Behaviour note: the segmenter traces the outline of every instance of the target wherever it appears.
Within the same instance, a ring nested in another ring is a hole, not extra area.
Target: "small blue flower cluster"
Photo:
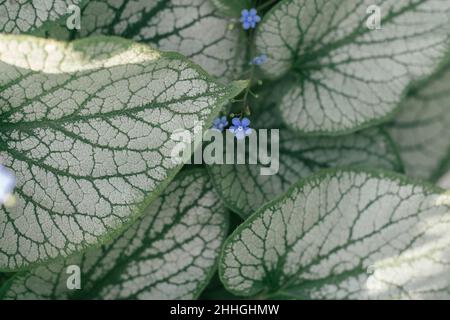
[[[241,22],[244,29],[247,30],[256,28],[257,23],[261,22],[261,18],[258,14],[256,8],[252,8],[249,10],[246,9],[242,10],[241,15],[240,22]],[[261,65],[267,62],[268,58],[267,55],[263,54],[254,58],[250,63],[252,65]]]
[[[247,117],[242,119],[236,117],[232,119],[232,126],[230,126],[229,131],[239,140],[241,140],[248,136],[252,133],[252,129],[248,126],[250,126],[250,121]],[[223,132],[225,128],[228,124],[228,122],[225,116],[224,116],[220,118],[216,118],[213,123],[213,129]]]
[[[216,118],[213,122],[213,129],[215,129],[221,132],[223,132],[223,131],[228,124],[227,118],[224,116],[220,118]]]
[[[233,133],[238,140],[241,140],[248,136],[252,133],[252,129],[250,127],[249,129],[250,121],[248,118],[244,118],[241,120],[238,118],[233,118],[232,121],[233,126],[230,127],[229,130],[232,134]]]
[[[256,27],[257,23],[261,21],[260,15],[259,17],[255,8],[253,8],[249,10],[246,9],[242,10],[240,22],[241,22],[244,29],[246,30],[253,29]]]
[[[239,119],[241,118],[232,118],[232,125],[228,130],[237,138],[235,139],[241,140],[248,136],[252,133],[252,129],[250,127],[250,120],[247,118]],[[241,11],[241,16],[240,21],[242,25],[245,30],[255,29],[257,24],[261,21],[261,18],[254,7],[249,10],[245,9]],[[213,129],[223,132],[228,125],[227,117],[223,116],[214,120],[213,125]],[[267,62],[268,58],[266,54],[261,55],[256,57],[249,63],[252,65],[261,65]]]

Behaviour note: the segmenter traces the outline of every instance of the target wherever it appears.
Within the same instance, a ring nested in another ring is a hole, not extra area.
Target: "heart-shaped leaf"
[[[253,295],[258,294],[262,297],[306,298],[310,299],[419,298],[435,299],[450,298],[449,258],[450,254],[450,196],[437,188],[408,181],[404,178],[390,173],[367,171],[340,171],[330,170],[310,178],[294,187],[282,197],[260,209],[239,227],[225,243],[220,264],[220,276],[228,290],[239,295]]]
[[[436,180],[444,173],[450,164],[450,62],[431,77],[418,85],[404,101],[401,106],[400,112],[395,118],[393,124],[388,129],[392,137],[398,146],[400,154],[405,165],[406,173],[411,176],[429,179]]]
[[[240,82],[226,87],[215,82],[201,69],[178,54],[160,52],[143,45],[117,38],[98,37],[66,43],[24,36],[3,36],[0,40],[0,156],[4,165],[14,171],[17,177],[16,206],[0,208],[0,270],[11,270],[21,268],[53,258],[69,255],[84,248],[106,240],[136,218],[174,176],[181,167],[172,160],[171,152],[177,142],[171,139],[171,134],[178,129],[192,130],[197,125],[207,127],[222,107],[242,89]]]
[[[146,211],[145,215],[133,224],[126,232],[109,244],[99,249],[91,250],[84,254],[18,274],[0,290],[0,297],[8,299],[66,299],[70,298],[89,299],[193,299],[199,295],[210,279],[215,268],[221,245],[227,233],[228,223],[227,215],[212,187],[205,170],[196,170],[181,173]],[[80,271],[79,276],[79,290],[70,290],[72,281],[76,282],[75,273],[67,272],[69,266],[78,266]]]
[[[391,116],[397,107],[406,89],[411,82],[431,73],[449,48],[450,12],[450,0],[411,0],[407,1],[389,0],[370,1],[360,0],[284,0],[267,14],[258,28],[256,43],[258,54],[268,54],[269,61],[260,67],[269,78],[278,78],[288,73],[296,79],[284,89],[284,95],[279,105],[283,119],[292,128],[305,134],[335,134],[358,130],[380,122]],[[376,30],[378,17],[380,18],[380,29]]]

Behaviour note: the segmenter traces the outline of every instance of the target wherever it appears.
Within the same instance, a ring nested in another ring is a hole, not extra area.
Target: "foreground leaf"
[[[300,137],[284,125],[277,116],[274,103],[279,97],[270,90],[269,85],[262,88],[261,97],[251,103],[259,107],[255,110],[256,116],[252,118],[252,125],[256,129],[279,129],[279,169],[276,175],[261,175],[262,164],[254,165],[211,165],[207,166],[217,191],[221,196],[225,204],[232,210],[246,218],[265,203],[274,199],[285,192],[295,183],[321,169],[342,166],[364,166],[403,172],[403,167],[391,139],[384,130],[376,129],[371,129],[349,135],[337,137]],[[270,145],[271,140],[269,137],[269,152],[274,146]]]
[[[440,178],[444,173],[450,164],[450,61],[440,70],[429,79],[417,86],[417,87],[402,104],[400,113],[395,117],[394,122],[390,125],[388,129],[393,139],[399,147],[399,151],[405,165],[406,173],[411,176],[429,179],[434,181]]]
[[[163,51],[173,51],[181,53],[206,69],[210,74],[225,79],[233,79],[241,72],[243,63],[242,58],[245,46],[239,47],[240,33],[238,28],[230,28],[231,21],[217,13],[217,10],[209,0],[192,0],[188,2],[175,0],[138,0],[134,1],[116,0],[91,0],[82,10],[81,23],[82,27],[79,32],[58,29],[55,31],[54,25],[40,30],[41,35],[48,35],[59,38],[86,37],[94,35],[115,35],[135,40],[154,46]]]
[[[199,295],[212,276],[221,245],[227,234],[228,222],[227,215],[214,191],[204,170],[195,170],[181,173],[163,193],[146,211],[145,216],[137,221],[122,235],[110,244],[64,261],[37,268],[29,272],[19,274],[1,290],[0,297],[10,299],[66,299],[70,298],[85,299],[193,299]],[[67,289],[66,283],[69,276],[66,272],[69,265],[78,265],[81,270],[81,290],[72,291]]]
[[[279,106],[284,120],[290,127],[305,134],[334,134],[352,131],[382,122],[392,115],[411,81],[416,80],[431,73],[449,48],[450,12],[450,0],[411,0],[407,1],[387,0],[377,1],[381,9],[382,30],[369,30],[365,21],[370,17],[365,13],[373,1],[353,0],[320,0],[316,1],[302,0],[285,0],[271,10],[260,25],[256,38],[257,52],[270,55],[270,60],[261,67],[269,78],[278,78],[288,73],[296,78],[291,84],[283,88],[284,96]]]
[[[17,177],[17,203],[13,208],[0,207],[0,269],[9,270],[21,268],[61,256],[65,256],[110,238],[112,232],[119,232],[127,224],[133,221],[181,168],[172,161],[171,152],[176,142],[169,138],[176,129],[191,130],[195,124],[207,127],[224,104],[242,89],[237,86],[225,87],[216,83],[202,70],[177,54],[158,52],[144,45],[139,45],[127,40],[101,37],[77,41],[70,44],[22,36],[0,36],[0,157],[5,165],[14,171]]]
[[[262,208],[240,226],[225,243],[220,265],[221,278],[227,288],[237,295],[252,295],[259,294],[263,297],[272,297],[326,299],[402,298],[415,299],[435,299],[450,298],[449,258],[450,254],[450,197],[439,189],[425,185],[412,183],[399,176],[388,173],[357,171],[330,171],[317,175],[294,187],[282,197]]]

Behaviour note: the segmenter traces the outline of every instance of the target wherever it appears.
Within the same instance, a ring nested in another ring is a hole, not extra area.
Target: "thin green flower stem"
[[[240,119],[242,119],[246,111],[248,102],[248,98],[253,82],[254,82],[255,66],[254,64],[251,64],[251,67],[249,71],[249,82],[246,89],[245,90],[243,100],[243,106],[241,110]],[[249,55],[248,60],[252,59],[254,55],[254,34],[252,29],[250,29],[248,38],[250,45]]]

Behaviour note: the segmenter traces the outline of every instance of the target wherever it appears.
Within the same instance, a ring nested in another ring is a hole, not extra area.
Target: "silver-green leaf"
[[[84,254],[18,274],[0,290],[0,298],[9,299],[137,299],[192,299],[197,298],[210,279],[214,271],[221,246],[227,233],[228,223],[227,214],[218,197],[214,192],[208,176],[203,169],[181,173],[146,211],[145,215],[133,224],[126,232],[109,244],[98,249],[88,251]],[[68,290],[67,282],[71,283],[72,274],[67,272],[69,266],[78,266],[80,270],[80,290]]]
[[[402,177],[389,173],[370,171],[329,170],[314,176],[295,186],[283,196],[262,208],[241,225],[227,240],[224,246],[220,264],[220,275],[227,289],[238,295],[259,295],[259,297],[317,299],[450,299],[450,259],[450,195],[435,187],[409,181]]]
[[[16,206],[0,208],[0,270],[14,270],[73,253],[106,240],[132,222],[178,172],[181,166],[172,160],[171,151],[177,142],[171,139],[171,134],[178,129],[192,130],[196,125],[207,127],[222,107],[241,90],[239,83],[224,87],[211,79],[201,68],[175,53],[162,53],[147,46],[118,38],[96,37],[67,43],[24,36],[1,35],[0,40],[0,155],[2,164],[14,171],[17,177]]]
[[[256,40],[257,52],[269,56],[268,62],[261,67],[267,77],[278,78],[289,73],[296,79],[284,89],[284,95],[279,105],[283,119],[292,128],[304,134],[338,134],[364,128],[383,121],[392,116],[410,83],[432,73],[449,48],[450,31],[450,0],[380,0],[376,1],[362,0],[284,0],[267,14],[258,28]],[[373,5],[377,5],[380,10],[381,25],[379,30],[372,30],[367,25],[378,13]]]
[[[406,173],[410,176],[428,179],[435,181],[440,178],[447,169],[450,164],[450,62],[445,65],[429,79],[419,84],[404,101],[401,105],[400,113],[395,117],[393,122],[388,128],[389,132],[397,145],[398,145],[400,154],[405,165]]]

